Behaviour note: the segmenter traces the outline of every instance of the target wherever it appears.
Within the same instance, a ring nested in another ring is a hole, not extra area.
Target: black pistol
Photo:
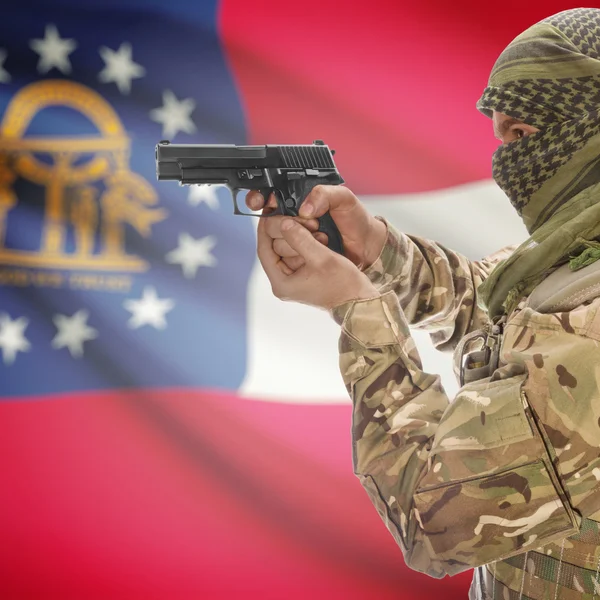
[[[277,214],[297,216],[301,205],[314,187],[320,184],[338,185],[344,183],[333,160],[334,151],[318,139],[312,145],[265,145],[255,146],[172,144],[168,141],[160,141],[156,147],[156,171],[158,180],[177,180],[181,185],[200,184],[224,184],[231,190],[234,203],[234,214],[258,216],[239,210],[237,197],[240,190],[259,190],[267,202],[271,193],[275,194],[278,206],[276,211],[265,216]],[[320,231],[328,234],[328,247],[343,255],[343,246],[341,236],[330,214],[327,213],[318,219]]]

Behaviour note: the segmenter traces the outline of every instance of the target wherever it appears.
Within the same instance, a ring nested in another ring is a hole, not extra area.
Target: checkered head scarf
[[[492,174],[499,187],[504,191],[523,220],[532,237],[507,260],[500,264],[480,288],[480,303],[494,316],[510,310],[519,298],[528,293],[557,266],[566,262],[589,243],[600,237],[600,9],[579,8],[562,12],[541,21],[528,29],[511,42],[495,63],[487,86],[477,104],[478,109],[490,118],[494,110],[536,127],[540,131],[499,147],[492,157]],[[600,258],[597,247],[594,260]]]
[[[600,9],[575,9],[565,11],[541,21],[517,37],[501,54],[493,68],[488,85],[477,105],[480,111],[491,117],[493,109],[538,128],[539,132],[500,147],[493,156],[493,177],[509,198],[531,233],[581,190],[600,180],[598,141],[590,144],[600,133]]]

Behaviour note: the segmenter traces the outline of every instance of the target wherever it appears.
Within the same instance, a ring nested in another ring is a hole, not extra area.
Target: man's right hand
[[[317,240],[326,245],[328,240],[326,234],[319,232],[317,219],[329,211],[342,236],[345,256],[361,269],[365,269],[377,259],[387,238],[387,229],[384,223],[371,215],[351,191],[343,186],[319,185],[314,188],[301,206],[297,220],[311,232]],[[266,234],[273,239],[273,251],[281,257],[286,265],[294,271],[304,265],[304,259],[284,240],[281,229],[282,216],[274,216],[265,220]],[[263,208],[267,211],[275,209],[277,204],[272,194],[266,206],[262,195],[257,191],[250,191],[246,197],[246,205],[254,211]]]

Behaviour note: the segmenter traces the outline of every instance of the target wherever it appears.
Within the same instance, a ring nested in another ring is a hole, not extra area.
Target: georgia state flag
[[[259,598],[410,599],[466,597],[470,573],[439,582],[410,571],[352,472],[349,403],[337,366],[337,327],[325,312],[276,300],[256,259],[254,219],[233,216],[230,193],[226,188],[180,186],[155,180],[154,145],[163,138],[179,143],[306,144],[321,138],[336,151],[336,163],[349,188],[403,231],[432,238],[475,259],[525,238],[525,230],[502,193],[490,182],[490,156],[495,146],[490,124],[474,107],[496,56],[513,37],[537,20],[572,6],[553,1],[487,7],[472,0],[426,2],[307,0],[299,4],[274,0],[21,0],[3,8],[0,39],[0,598],[25,598]],[[426,334],[415,332],[426,368],[443,373],[448,393],[456,389],[447,358],[432,350]]]

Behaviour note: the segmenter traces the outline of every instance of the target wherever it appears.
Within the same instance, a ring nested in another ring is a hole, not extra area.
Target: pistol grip
[[[334,221],[329,212],[328,212],[318,219],[319,231],[328,234],[328,248],[340,254],[344,254],[342,238],[340,233]]]
[[[276,194],[280,213],[297,217],[301,206],[314,187],[322,183],[342,183],[343,181],[338,175],[333,179],[300,179],[291,182],[286,194],[287,198],[283,198],[280,194]],[[340,254],[344,255],[342,237],[334,221],[329,212],[318,218],[319,231],[328,235],[328,248]]]

